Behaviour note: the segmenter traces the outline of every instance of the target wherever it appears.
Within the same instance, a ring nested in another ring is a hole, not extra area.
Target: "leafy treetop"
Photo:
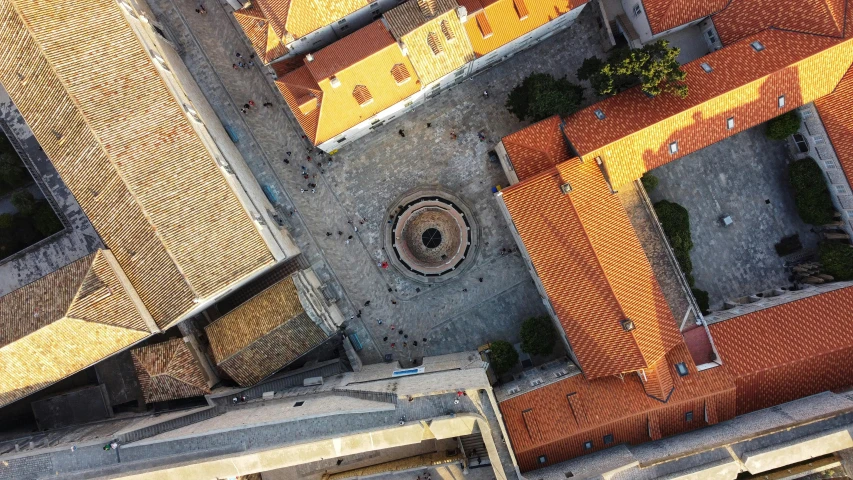
[[[578,73],[578,78],[587,77],[598,95],[613,95],[629,88],[639,85],[646,94],[653,96],[666,92],[684,99],[687,95],[686,73],[681,69],[677,59],[681,49],[669,46],[668,40],[662,40],[646,45],[640,49],[618,49],[613,51],[597,72],[589,74],[589,70],[598,62],[587,58]]]

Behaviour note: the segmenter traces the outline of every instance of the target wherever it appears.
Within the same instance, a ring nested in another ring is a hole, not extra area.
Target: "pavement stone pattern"
[[[815,249],[819,237],[798,216],[789,186],[787,170],[788,154],[784,143],[767,139],[764,134],[764,126],[760,125],[651,171],[660,180],[659,187],[649,194],[653,201],[665,199],[682,204],[690,212],[691,232],[694,245],[691,256],[696,287],[709,292],[711,310],[719,309],[725,300],[739,297],[790,284],[784,260],[776,254],[773,246],[785,236],[798,233],[805,249]],[[725,228],[720,219],[729,214],[735,223]]]
[[[360,353],[366,363],[378,361],[388,352],[405,365],[420,357],[471,349],[495,339],[517,342],[519,325],[527,317],[545,314],[545,309],[493,197],[492,186],[507,184],[499,165],[488,162],[487,154],[501,137],[525,127],[504,109],[506,94],[530,72],[540,71],[573,78],[584,57],[601,53],[594,8],[587,8],[572,27],[446,92],[335,154],[330,165],[327,156],[307,151],[302,135],[264,67],[234,70],[235,52],[249,53],[248,42],[230,17],[231,8],[220,3],[207,6],[207,15],[196,15],[193,3],[170,0],[150,0],[153,10],[174,36],[184,60],[222,122],[232,128],[239,137],[238,147],[261,185],[272,185],[282,193],[279,208],[296,213],[283,216],[290,221],[289,230],[322,279],[339,285],[346,298],[340,306],[365,347]],[[440,286],[424,287],[378,265],[384,260],[380,239],[386,210],[397,196],[417,186],[439,184],[461,197],[471,207],[481,226],[480,253],[468,272]],[[258,106],[269,100],[273,107],[254,107],[244,116],[238,109],[251,98]],[[307,183],[317,183],[316,193],[311,193]],[[459,136],[455,142],[449,138],[451,130]],[[514,253],[502,255],[500,250],[512,248]],[[302,166],[308,171],[309,179],[302,178]]]
[[[25,158],[21,158],[38,172],[41,180],[57,205],[62,210],[58,214],[64,216],[64,224],[71,226],[64,233],[54,235],[32,250],[15,256],[11,259],[0,263],[0,297],[59,268],[75,261],[102,247],[101,241],[91,224],[41,148],[32,132],[2,86],[0,86],[0,120],[9,130],[23,149]]]

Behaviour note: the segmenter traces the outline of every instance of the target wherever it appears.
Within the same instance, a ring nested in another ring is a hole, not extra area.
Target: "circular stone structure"
[[[458,275],[475,258],[478,227],[469,209],[459,198],[440,187],[423,187],[408,192],[399,198],[388,211],[388,220],[383,237],[385,250],[390,264],[407,278],[424,283],[436,283],[445,281]]]

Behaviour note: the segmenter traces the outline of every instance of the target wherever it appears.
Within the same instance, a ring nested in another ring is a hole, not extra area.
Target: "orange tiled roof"
[[[844,35],[845,15],[845,0],[731,0],[728,6],[713,17],[714,24],[724,44],[729,44],[768,28],[773,28],[833,37],[840,37]]]
[[[596,163],[574,159],[560,164],[554,169],[504,190],[502,195],[517,230],[582,368],[588,379],[638,370],[652,366],[681,340],[675,322],[634,230],[620,201],[609,189]],[[629,332],[624,330],[620,322],[628,317],[637,328]],[[567,181],[572,187],[571,193],[563,195],[559,186]]]
[[[277,85],[308,138],[316,145],[324,142],[417,92],[421,86],[418,78],[398,84],[393,73],[397,65],[403,65],[410,73],[415,71],[410,61],[404,54],[381,20],[361,29],[314,54],[312,61],[305,60],[305,65],[276,80]],[[373,97],[373,101],[360,105],[352,93],[358,85],[365,87]],[[299,108],[308,94],[317,98],[317,108],[306,110]],[[340,86],[332,86],[331,76],[333,75]]]
[[[638,444],[698,428],[732,418],[734,414],[734,386],[721,367],[698,372],[684,344],[679,342],[666,356],[661,365],[672,379],[674,390],[666,403],[657,401],[647,395],[638,376],[630,375],[622,379],[613,376],[590,380],[578,375],[526,393],[500,403],[500,409],[521,470],[526,471],[557,463],[578,456],[622,443]],[[674,370],[674,364],[684,362],[690,373],[682,378]],[[605,446],[602,437],[613,434],[613,444]],[[693,412],[693,422],[687,422],[684,415],[689,411]],[[591,440],[594,448],[585,451],[583,444]],[[537,461],[542,454],[548,460],[544,466]]]
[[[643,0],[642,3],[653,34],[657,34],[710,15],[723,9],[729,4],[730,0]]]
[[[245,34],[249,39],[259,59],[264,63],[268,63],[275,59],[288,53],[288,49],[274,29],[271,22],[267,21],[266,17],[261,9],[255,3],[251,3],[247,6],[234,12],[235,18],[243,29]]]
[[[154,322],[141,307],[134,291],[126,289],[127,283],[111,253],[105,250],[99,251],[53,272],[0,298],[0,373],[0,406],[8,404],[35,392],[96,363],[106,357],[124,349],[150,335]]]
[[[841,168],[845,173],[849,182],[853,185],[853,67],[850,68],[836,88],[832,93],[815,101],[815,105],[834,149]]]
[[[853,286],[841,289],[808,297],[713,324],[709,327],[725,369],[734,380],[738,389],[738,415],[831,389],[853,386]]]
[[[516,8],[514,0],[467,0],[459,3],[467,8],[469,18],[465,24],[465,28],[476,56],[480,57],[526,34],[573,9],[584,5],[588,0],[529,0],[525,3],[528,13],[527,17],[522,20]],[[486,32],[481,31],[481,24],[489,25]]]
[[[522,130],[502,138],[502,141],[519,181],[521,181],[554,167],[558,164],[573,158],[565,138],[560,131],[561,118],[556,115],[536,123]]]
[[[638,178],[646,171],[674,160],[827,94],[836,86],[853,61],[853,41],[775,30],[768,30],[682,66],[687,73],[689,93],[685,100],[666,93],[651,99],[635,88],[606,99],[567,117],[565,131],[572,144],[584,158],[590,160],[600,156],[607,165],[614,188]],[[676,140],[678,144],[678,154],[669,154],[668,145]],[[759,40],[765,49],[757,53],[749,44]],[[726,130],[727,117],[735,117],[735,129]],[[785,108],[777,108],[778,95],[786,95]],[[710,65],[714,71],[705,74],[701,66],[702,62]],[[604,113],[605,120],[597,120],[596,109]]]
[[[177,338],[164,342],[144,346],[130,351],[134,366],[146,403],[151,403],[183,398],[206,395],[210,393],[205,375],[198,361],[183,339]]]

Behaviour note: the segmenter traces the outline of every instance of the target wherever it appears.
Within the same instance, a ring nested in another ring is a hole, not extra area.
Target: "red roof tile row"
[[[851,67],[833,92],[826,96],[815,101],[816,106],[840,165],[850,183],[853,184],[853,67]]]
[[[731,0],[643,0],[642,3],[653,34],[658,34],[701,18],[706,17],[723,9],[729,4]]]

